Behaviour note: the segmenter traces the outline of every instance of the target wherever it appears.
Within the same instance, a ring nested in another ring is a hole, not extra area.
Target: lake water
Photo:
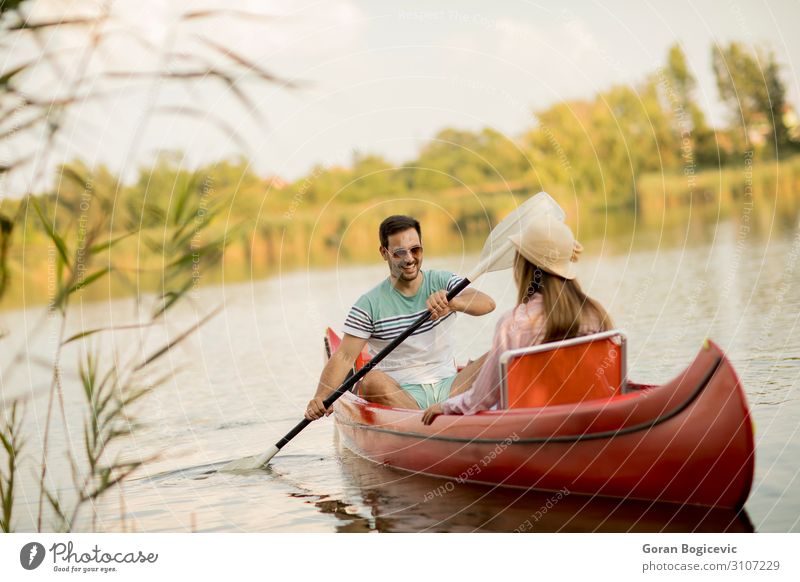
[[[94,336],[82,346],[77,343],[63,352],[66,430],[53,430],[50,475],[68,498],[70,471],[61,454],[71,439],[79,447],[82,392],[75,373],[79,351],[91,346],[107,354],[135,357],[142,341],[148,353],[219,304],[224,311],[159,361],[158,375],[174,371],[168,383],[142,402],[137,412],[142,424],[121,452],[128,456],[159,454],[131,480],[101,503],[94,526],[86,513],[77,527],[116,531],[332,532],[337,531],[512,531],[539,511],[534,531],[800,531],[800,403],[798,399],[800,384],[800,231],[794,229],[761,238],[745,236],[734,223],[722,223],[685,236],[685,242],[665,244],[652,232],[643,241],[590,242],[578,267],[583,288],[607,306],[617,325],[629,334],[629,376],[635,381],[660,384],[686,368],[707,336],[725,348],[744,384],[756,426],[756,476],[744,514],[569,496],[554,504],[550,494],[465,485],[426,503],[424,494],[445,482],[383,468],[361,459],[339,446],[332,418],[315,422],[275,457],[267,470],[238,475],[215,472],[225,461],[262,452],[300,419],[323,365],[322,334],[328,324],[339,330],[346,312],[356,297],[386,276],[386,266],[336,267],[323,271],[287,273],[267,280],[199,289],[189,303],[169,315],[166,326]],[[29,395],[24,425],[30,434],[15,522],[17,531],[36,529],[37,492],[35,478],[47,402],[49,371],[29,359],[2,386],[4,396]],[[456,337],[459,360],[477,356],[488,348],[497,316],[513,305],[515,292],[509,272],[486,275],[476,286],[494,297],[499,310],[484,318],[459,317]],[[110,322],[121,325],[135,321],[139,312],[132,300],[80,305],[68,323],[67,334]],[[16,342],[30,334],[29,352],[45,359],[52,354],[57,321],[49,321],[38,335],[32,335],[37,310],[0,313],[0,323]],[[477,257],[426,257],[425,267],[467,272]],[[0,362],[8,365],[9,351]]]

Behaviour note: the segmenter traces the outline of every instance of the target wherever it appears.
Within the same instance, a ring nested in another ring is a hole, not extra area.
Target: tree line
[[[720,98],[728,112],[729,124],[720,128],[711,127],[697,98],[697,81],[679,45],[670,47],[663,65],[636,84],[613,86],[589,98],[560,102],[533,113],[533,124],[513,137],[490,127],[475,131],[445,127],[424,145],[415,159],[397,165],[376,154],[354,152],[350,165],[313,167],[308,174],[290,182],[258,175],[246,158],[219,161],[189,170],[180,153],[162,154],[149,167],[142,167],[133,183],[125,184],[105,166],[91,168],[79,160],[60,167],[54,191],[36,196],[54,224],[68,224],[88,187],[105,194],[109,207],[95,212],[109,212],[110,232],[138,231],[137,238],[114,243],[118,255],[136,257],[135,272],[157,271],[165,248],[191,262],[194,250],[208,244],[227,247],[226,256],[268,266],[282,259],[286,266],[311,254],[324,262],[339,254],[354,260],[368,257],[359,251],[371,246],[375,225],[390,206],[434,221],[432,205],[445,209],[449,217],[436,225],[443,248],[487,229],[514,204],[514,197],[545,190],[578,206],[577,212],[637,212],[644,208],[665,207],[642,199],[675,196],[684,204],[692,204],[696,183],[707,189],[713,181],[699,175],[741,165],[746,155],[750,161],[785,158],[800,150],[797,120],[787,102],[781,68],[773,53],[734,42],[725,47],[712,47],[712,65]],[[49,242],[40,221],[25,222],[27,245]],[[180,220],[192,226],[173,241],[163,239],[163,228]],[[374,215],[358,223],[353,218],[366,208],[375,208]],[[345,233],[359,239],[359,245],[341,245]],[[16,214],[13,201],[4,201],[7,216]],[[210,215],[226,217],[211,226]]]

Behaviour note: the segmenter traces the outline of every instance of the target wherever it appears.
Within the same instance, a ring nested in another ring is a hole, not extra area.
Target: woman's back
[[[568,226],[556,218],[546,214],[531,218],[522,231],[509,236],[509,241],[516,249],[514,275],[518,293],[518,305],[498,321],[491,348],[478,375],[471,388],[427,409],[422,419],[427,425],[439,414],[471,414],[491,408],[499,403],[501,394],[500,358],[505,351],[596,333],[611,328],[611,320],[604,308],[584,293],[576,280],[575,264],[582,250]]]
[[[513,309],[502,316],[496,327],[492,346],[478,376],[470,389],[443,402],[442,406],[444,414],[470,414],[489,409],[499,403],[501,383],[499,361],[502,354],[508,350],[537,345],[544,342],[546,335],[546,325],[547,321],[542,296],[537,292],[527,301],[518,305]],[[602,331],[606,325],[590,310],[586,310],[586,315],[580,323],[578,335],[582,336]]]

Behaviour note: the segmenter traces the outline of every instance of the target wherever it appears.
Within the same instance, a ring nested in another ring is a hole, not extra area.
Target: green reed
[[[176,373],[157,373],[162,358],[221,310],[208,307],[198,322],[154,348],[147,339],[147,329],[164,323],[166,315],[188,298],[206,271],[215,269],[238,225],[217,226],[228,200],[216,188],[213,176],[187,171],[152,197],[118,197],[124,188],[107,170],[71,163],[60,168],[58,191],[42,195],[28,194],[18,201],[0,198],[0,300],[7,300],[14,286],[36,287],[46,302],[27,337],[16,337],[12,330],[0,333],[0,349],[7,358],[0,372],[0,498],[2,531],[14,531],[22,459],[38,458],[36,530],[73,531],[87,507],[92,507],[91,529],[97,528],[96,504],[154,456],[132,457],[119,453],[139,426],[138,405]],[[152,72],[122,71],[106,73],[102,89],[97,89],[88,65],[111,34],[124,34],[107,24],[114,19],[110,4],[101,6],[97,14],[50,21],[29,19],[28,1],[0,2],[0,33],[7,42],[1,49],[18,44],[43,47],[36,57],[5,71],[0,78],[0,145],[15,156],[0,161],[0,181],[25,170],[35,185],[41,182],[71,109],[89,100],[100,101],[127,88],[132,79],[145,79],[153,89],[163,83],[223,83],[254,122],[265,128],[265,119],[240,85],[247,79],[294,87],[211,38],[197,37],[203,51],[172,53],[169,42],[165,48],[142,46],[143,51],[153,51],[164,68]],[[81,301],[99,288],[124,285],[147,315],[129,324],[82,328],[66,337]],[[55,329],[55,355],[48,361],[49,381],[41,450],[32,451],[28,445],[29,429],[22,422],[34,388],[20,385],[21,368],[41,365],[43,358],[29,349],[46,329]],[[218,113],[190,107],[154,107],[141,126],[158,117],[187,117],[224,134],[247,152],[249,146]],[[60,74],[62,59],[74,57],[74,68],[57,95],[27,88],[26,79],[39,67]],[[36,40],[43,31],[57,35],[62,25],[82,31],[87,42],[81,51],[52,52]],[[69,468],[71,485],[65,490],[49,470],[58,445],[51,434],[59,427],[69,436],[63,455]],[[100,349],[111,333],[143,328],[132,356]],[[184,12],[170,34],[173,39],[183,24],[222,16],[253,20],[259,16],[227,9]],[[64,394],[74,388],[83,392],[80,436],[72,439]],[[77,382],[63,372],[65,360],[77,351]],[[142,277],[156,280],[154,297],[139,297]],[[131,151],[138,151],[144,131],[132,136]],[[142,266],[138,261],[140,248],[145,248],[149,263]],[[170,62],[179,59],[183,67],[178,75]],[[128,245],[136,254],[120,252]],[[31,273],[44,279],[30,279]]]

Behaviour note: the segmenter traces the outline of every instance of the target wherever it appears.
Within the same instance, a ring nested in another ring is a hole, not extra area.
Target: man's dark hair
[[[379,228],[379,237],[381,245],[386,249],[388,246],[388,237],[393,234],[412,228],[416,230],[421,241],[421,230],[420,223],[415,219],[411,217],[403,215],[394,215],[384,219]]]

